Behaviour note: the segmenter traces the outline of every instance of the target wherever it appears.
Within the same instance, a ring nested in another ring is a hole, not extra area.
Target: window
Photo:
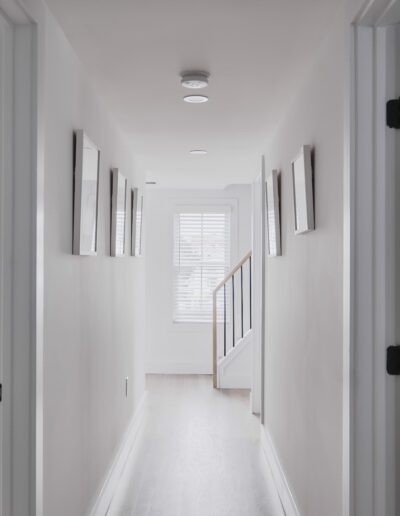
[[[173,318],[174,322],[212,322],[212,292],[230,270],[230,236],[231,210],[230,206],[216,206],[205,207],[179,207],[174,216],[174,311]],[[221,314],[223,299],[219,295],[217,313]]]

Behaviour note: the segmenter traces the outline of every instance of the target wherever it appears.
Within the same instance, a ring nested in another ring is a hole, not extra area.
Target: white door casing
[[[261,414],[261,421],[264,422],[264,347],[265,325],[265,166],[263,157],[261,172],[253,183],[252,197],[252,266],[253,270],[252,279],[252,300],[253,314],[252,318],[253,336],[253,360],[252,383],[252,412],[256,414]]]
[[[350,140],[348,161],[345,165],[345,268],[348,272],[344,286],[344,338],[344,503],[343,514],[354,516],[395,516],[400,512],[395,503],[397,487],[395,464],[396,435],[395,418],[395,390],[398,379],[386,374],[386,348],[395,343],[395,250],[396,212],[395,179],[396,175],[394,133],[385,126],[386,100],[396,95],[395,62],[397,50],[395,34],[397,29],[387,26],[398,22],[400,14],[399,1],[376,0],[368,3],[356,19],[351,29],[350,62],[349,136]]]

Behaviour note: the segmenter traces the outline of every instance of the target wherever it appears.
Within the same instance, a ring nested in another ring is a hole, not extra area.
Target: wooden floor
[[[107,514],[110,516],[284,516],[267,467],[261,454],[259,438],[259,419],[250,414],[248,391],[220,391],[213,389],[210,376],[150,375],[147,379],[148,398],[145,418],[140,435],[133,450],[118,489]]]

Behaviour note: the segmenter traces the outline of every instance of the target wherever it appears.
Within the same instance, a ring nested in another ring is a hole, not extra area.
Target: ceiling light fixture
[[[208,101],[209,100],[207,96],[199,95],[191,95],[183,97],[183,100],[188,103],[204,103]]]
[[[207,154],[207,150],[203,149],[194,149],[190,151],[190,154],[195,155],[203,155]]]
[[[208,86],[208,82],[209,74],[205,72],[188,72],[183,74],[182,73],[181,82],[182,86],[191,89],[199,89],[204,88]]]

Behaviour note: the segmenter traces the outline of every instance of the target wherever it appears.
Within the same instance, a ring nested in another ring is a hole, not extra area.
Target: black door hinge
[[[391,346],[387,348],[387,360],[386,365],[387,373],[390,375],[400,375],[400,346]]]
[[[0,382],[0,403],[2,400],[2,385]]]
[[[386,107],[386,123],[389,128],[400,129],[400,99],[392,99],[387,102]]]

